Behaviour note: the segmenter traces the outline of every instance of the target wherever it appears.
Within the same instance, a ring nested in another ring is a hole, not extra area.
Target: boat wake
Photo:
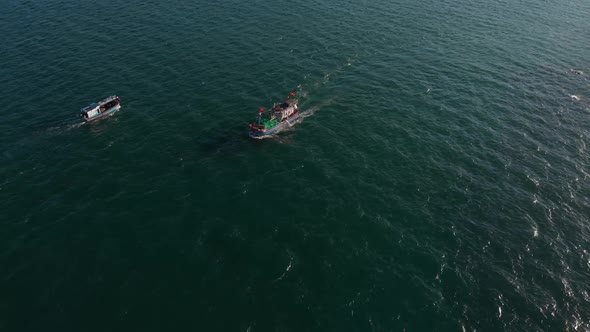
[[[331,100],[328,101],[315,106],[313,106],[303,112],[302,113],[300,117],[302,119],[299,121],[303,121],[304,119],[314,115],[320,108],[327,105],[331,103]]]
[[[67,125],[66,128],[67,130],[72,129],[78,128],[82,126],[87,124],[89,122],[83,121],[81,122],[76,123],[69,125]]]
[[[47,128],[46,131],[50,133],[57,133],[67,131],[69,130],[78,128],[86,124],[88,122],[83,121],[73,120],[64,120],[66,121],[62,121],[55,123]]]
[[[286,268],[282,275],[274,280],[273,281],[273,282],[277,282],[283,279],[290,270],[292,267],[293,259],[294,258],[290,257],[290,261],[288,266]]]

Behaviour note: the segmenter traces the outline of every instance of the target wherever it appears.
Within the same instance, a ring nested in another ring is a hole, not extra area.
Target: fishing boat
[[[249,124],[249,135],[251,138],[260,139],[268,137],[279,132],[284,129],[293,125],[299,117],[300,115],[295,96],[295,92],[291,92],[287,99],[279,103],[275,103],[270,112],[265,112],[265,108],[260,108],[259,111],[258,116],[255,122]]]
[[[81,116],[87,121],[93,121],[113,114],[120,109],[121,99],[117,96],[110,96],[98,102],[90,104],[89,106],[85,107],[80,110]]]

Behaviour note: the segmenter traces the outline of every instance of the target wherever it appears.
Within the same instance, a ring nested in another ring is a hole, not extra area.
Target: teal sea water
[[[588,1],[381,0],[271,1],[135,1],[3,0],[0,6],[0,331],[577,331],[590,330],[590,26]],[[247,138],[247,125],[258,111],[292,92],[297,91],[305,118],[301,123],[271,139],[257,141]],[[114,93],[123,99],[121,112],[93,124],[81,124],[78,109]]]

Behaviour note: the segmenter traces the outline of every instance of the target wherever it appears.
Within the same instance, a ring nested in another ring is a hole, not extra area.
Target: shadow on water
[[[247,127],[240,123],[239,125],[235,125],[229,128],[212,128],[202,133],[199,138],[197,144],[198,150],[206,154],[215,154],[224,151],[229,152],[238,150],[244,147],[244,145],[250,142],[251,138],[248,136]]]
[[[204,133],[198,140],[197,147],[200,152],[208,155],[220,153],[221,152],[231,154],[241,151],[247,150],[260,145],[273,141],[279,143],[288,143],[293,139],[296,125],[285,129],[276,134],[264,139],[252,139],[248,134],[248,128],[242,124],[229,128],[220,130],[218,129],[212,129]],[[296,123],[299,124],[301,120]]]

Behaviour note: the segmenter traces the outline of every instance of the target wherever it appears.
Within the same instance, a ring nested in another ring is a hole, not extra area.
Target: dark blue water
[[[72,331],[191,330],[214,331],[473,331],[512,330],[582,331],[590,329],[590,130],[590,4],[586,1],[372,1],[181,1],[5,1],[0,6],[0,331]],[[255,141],[247,137],[247,126],[258,110],[284,98],[291,90],[298,93],[304,121],[270,139]],[[124,100],[117,115],[90,125],[79,122],[78,109],[114,93]]]

